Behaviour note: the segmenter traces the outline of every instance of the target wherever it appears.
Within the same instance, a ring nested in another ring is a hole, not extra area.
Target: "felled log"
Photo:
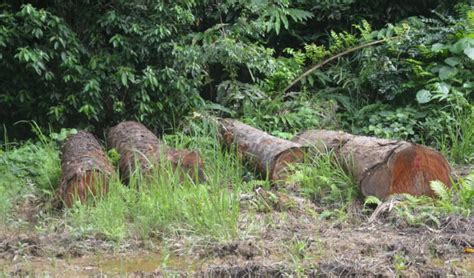
[[[357,179],[361,190],[364,195],[373,195],[380,198],[384,198],[394,193],[408,193],[416,196],[421,195],[433,196],[435,194],[430,187],[430,181],[438,180],[450,187],[450,167],[446,159],[438,152],[430,148],[400,140],[389,140],[363,136],[357,136],[339,131],[317,130],[309,130],[296,135],[292,141],[310,147],[319,152],[325,152],[329,150],[333,150],[344,168]]]
[[[110,129],[107,138],[109,148],[115,148],[120,155],[119,168],[121,177],[124,182],[128,183],[131,175],[139,168],[145,174],[149,173],[154,166],[158,166],[161,161],[165,160],[169,161],[174,168],[178,168],[196,181],[205,181],[204,166],[203,161],[199,153],[195,151],[173,149],[167,146],[161,141],[149,130],[145,126],[140,123],[132,121],[127,121],[118,124]]]
[[[62,146],[61,167],[61,177],[59,189],[59,196],[67,207],[71,207],[76,199],[84,203],[89,196],[95,196],[98,194],[105,194],[108,190],[108,182],[113,170],[108,160],[106,155],[98,141],[92,134],[85,131],[80,131],[76,134],[70,136]]]
[[[303,162],[304,158],[304,153],[302,145],[272,136],[262,131],[232,119],[224,119],[220,121],[221,125],[221,135],[224,142],[227,146],[236,146],[238,152],[242,154],[246,160],[253,164],[256,168],[263,176],[268,178],[273,181],[284,180],[290,173],[290,169],[289,165],[295,163]]]

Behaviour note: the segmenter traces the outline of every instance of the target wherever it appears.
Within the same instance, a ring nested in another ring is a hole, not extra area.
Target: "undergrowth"
[[[241,212],[240,196],[262,187],[270,197],[281,198],[279,191],[287,191],[286,187],[272,186],[268,181],[256,179],[252,172],[245,168],[238,155],[221,147],[215,125],[209,121],[195,121],[187,131],[164,136],[163,140],[172,147],[199,150],[205,162],[206,182],[195,184],[190,178],[185,178],[170,165],[164,161],[146,176],[139,172],[133,173],[129,186],[121,183],[118,172],[111,178],[108,195],[99,197],[86,204],[76,202],[72,209],[55,210],[53,206],[42,206],[37,213],[36,232],[46,232],[66,230],[77,238],[94,236],[118,242],[129,239],[162,239],[191,236],[196,236],[209,240],[229,240],[238,236],[238,219]],[[6,144],[2,146],[0,153],[0,214],[0,219],[5,226],[17,226],[25,221],[17,211],[28,199],[35,198],[44,203],[53,203],[60,174],[58,143],[73,131],[66,130],[46,136],[38,130],[39,142],[28,141],[21,145]],[[333,153],[308,155],[306,163],[295,166],[294,173],[286,183],[296,185],[297,194],[309,199],[317,206],[320,218],[341,221],[351,221],[351,207],[362,199],[355,179],[347,174]],[[471,175],[454,183],[452,188],[448,189],[436,182],[431,183],[439,198],[407,196],[394,207],[398,221],[403,221],[409,225],[428,225],[438,227],[446,215],[471,216],[474,202],[474,174]],[[365,205],[382,203],[377,199],[369,196]],[[117,161],[117,153],[108,151],[112,161]]]
[[[14,203],[32,192],[27,192],[33,190],[27,185],[34,185],[35,193],[47,198],[52,198],[55,187],[58,183],[60,174],[60,166],[59,153],[54,142],[41,132],[37,125],[33,124],[33,131],[38,135],[38,142],[28,141],[22,144],[14,143],[10,143],[5,138],[5,144],[0,147],[0,221],[5,222]]]
[[[472,173],[465,178],[461,178],[452,184],[452,187],[448,188],[442,183],[438,181],[432,181],[430,185],[435,193],[436,198],[424,196],[414,196],[407,194],[395,197],[391,200],[394,214],[387,218],[399,226],[412,226],[416,227],[423,226],[430,226],[436,228],[441,228],[444,222],[451,216],[468,218],[471,217],[474,209],[474,173]],[[382,205],[381,200],[371,196],[366,199],[365,205],[372,204]]]
[[[349,207],[358,199],[362,196],[355,179],[345,171],[333,152],[325,154],[317,154],[307,155],[307,159],[306,163],[296,166],[295,174],[290,179],[290,183],[293,182],[299,185],[301,195],[309,199],[318,206],[322,207],[324,210],[319,217],[326,218],[335,218],[343,221],[347,220]]]
[[[110,185],[110,190],[106,197],[97,202],[95,206],[76,204],[73,209],[66,211],[66,221],[72,230],[81,233],[101,234],[112,240],[120,240],[131,237],[137,237],[143,239],[151,237],[160,239],[170,236],[198,235],[220,240],[234,238],[237,232],[237,221],[239,213],[239,200],[242,170],[239,162],[230,154],[222,151],[211,126],[206,126],[206,137],[202,133],[189,136],[183,134],[164,137],[167,144],[174,147],[199,149],[204,158],[207,178],[206,182],[197,185],[191,179],[182,177],[170,164],[163,161],[148,174],[144,175],[138,171],[134,173],[128,186],[121,184],[116,174]]]

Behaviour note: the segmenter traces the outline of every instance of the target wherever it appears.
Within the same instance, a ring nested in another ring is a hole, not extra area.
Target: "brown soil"
[[[386,211],[371,218],[369,214],[362,212],[360,204],[353,204],[347,215],[328,220],[321,219],[318,208],[306,199],[281,193],[276,194],[279,198],[279,202],[267,203],[271,209],[257,210],[252,206],[266,197],[264,190],[242,196],[242,211],[239,223],[239,234],[235,241],[217,242],[196,238],[174,238],[161,241],[152,239],[147,241],[133,240],[118,244],[96,238],[79,238],[64,232],[33,233],[28,226],[22,232],[18,230],[0,230],[0,268],[6,276],[50,276],[59,277],[117,275],[139,277],[183,276],[240,277],[244,276],[263,277],[276,277],[292,275],[332,277],[347,276],[374,276],[391,277],[400,275],[412,277],[427,276],[431,277],[468,276],[474,274],[474,254],[465,252],[465,248],[474,246],[474,217],[467,218],[451,217],[444,219],[439,229],[424,227],[416,228],[405,226],[393,220],[398,216]]]

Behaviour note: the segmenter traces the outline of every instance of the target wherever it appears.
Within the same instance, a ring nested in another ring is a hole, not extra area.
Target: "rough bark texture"
[[[296,135],[293,141],[300,144],[311,147],[320,152],[325,152],[329,150],[334,150],[342,164],[358,181],[362,192],[365,196],[372,195],[383,198],[395,193],[408,193],[414,195],[426,195],[433,196],[434,194],[429,185],[430,181],[439,180],[450,187],[450,168],[446,159],[438,152],[430,148],[404,141],[390,140],[361,136],[357,136],[338,131],[318,130],[309,130]]]
[[[255,166],[258,171],[264,176],[268,176],[272,181],[283,180],[289,173],[288,164],[302,162],[304,158],[304,153],[301,145],[299,144],[272,136],[262,131],[232,119],[223,119],[221,122],[221,133],[224,143],[228,146],[235,145],[239,153],[243,154],[246,159]]]
[[[88,196],[93,196],[99,193],[106,193],[108,189],[108,184],[109,178],[113,170],[109,162],[105,153],[96,138],[91,134],[85,131],[79,131],[78,133],[69,137],[62,147],[62,153],[61,166],[62,174],[59,189],[59,194],[67,207],[71,207],[75,199],[79,199],[81,202],[85,202]]]
[[[185,173],[196,181],[205,181],[204,164],[198,152],[186,150],[179,150],[168,147],[156,137],[153,133],[140,123],[131,121],[127,121],[119,124],[110,129],[107,139],[109,148],[115,148],[120,155],[119,168],[122,179],[127,183],[132,173],[139,167],[143,173],[149,172],[154,165],[158,165],[162,159],[168,160],[174,167],[182,169]]]

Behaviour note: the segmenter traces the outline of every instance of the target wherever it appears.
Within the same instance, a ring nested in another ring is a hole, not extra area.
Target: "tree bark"
[[[145,126],[140,123],[131,121],[125,121],[111,128],[107,136],[109,148],[115,148],[120,155],[119,168],[122,179],[125,183],[129,183],[130,177],[138,168],[145,174],[149,173],[154,166],[158,166],[161,160],[168,160],[176,170],[178,168],[195,181],[204,181],[206,178],[204,172],[204,163],[199,153],[195,151],[173,149],[167,146],[161,141],[149,130]]]
[[[290,173],[289,164],[303,162],[304,158],[304,152],[300,144],[272,136],[262,131],[232,119],[223,119],[221,122],[221,135],[224,142],[227,146],[236,146],[238,152],[242,154],[263,176],[268,178],[273,181],[284,180]]]
[[[108,190],[108,182],[113,170],[104,151],[95,136],[85,131],[79,131],[78,133],[69,137],[63,145],[62,150],[61,168],[62,172],[59,190],[59,194],[64,203],[67,207],[71,207],[76,199],[84,203],[90,195],[94,196],[98,194],[105,194]]]
[[[430,148],[400,140],[389,140],[370,137],[352,135],[341,131],[315,130],[309,130],[296,135],[292,141],[312,148],[319,152],[325,152],[333,150],[344,168],[357,179],[361,190],[365,196],[372,195],[381,198],[397,193],[407,193],[417,196],[422,195],[435,196],[430,186],[430,181],[438,180],[449,186],[451,185],[450,178],[450,167],[446,159],[438,152]]]

